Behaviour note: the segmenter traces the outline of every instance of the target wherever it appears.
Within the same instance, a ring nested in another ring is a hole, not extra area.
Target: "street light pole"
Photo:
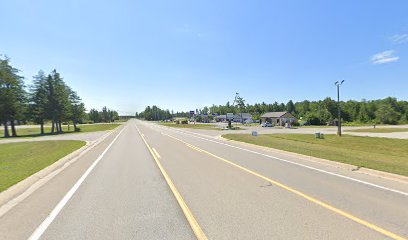
[[[341,114],[340,97],[340,84],[341,86],[344,82],[344,80],[342,80],[339,84],[339,81],[336,81],[335,84],[337,87],[337,95],[338,111],[338,126],[337,135],[340,136],[342,135],[341,128]]]
[[[234,114],[233,112],[234,116],[236,111],[236,105],[235,104],[237,101],[238,96],[239,98],[239,93],[236,93],[236,95],[234,99],[233,104]],[[237,128],[237,124],[236,122],[236,126]]]

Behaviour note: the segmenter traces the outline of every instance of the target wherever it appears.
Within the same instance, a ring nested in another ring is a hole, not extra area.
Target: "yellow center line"
[[[189,147],[193,149],[204,153],[235,167],[255,176],[271,183],[279,187],[297,195],[318,205],[340,215],[351,220],[369,228],[384,235],[396,240],[406,240],[405,238],[382,228],[366,221],[351,214],[337,208],[331,205],[290,187],[271,179],[256,172],[239,165],[221,157],[192,145],[182,140],[167,134],[163,134],[169,137],[183,143]]]
[[[187,205],[179,192],[171,179],[167,173],[164,169],[160,161],[158,156],[160,156],[157,151],[148,144],[144,136],[140,131],[138,127],[136,125],[136,128],[143,141],[148,149],[150,153],[153,157],[157,165],[174,195],[183,212],[193,231],[198,240],[207,240],[207,238],[196,220]]]
[[[198,148],[192,145],[188,144],[186,144],[186,145],[194,150],[201,152],[202,152],[201,149]]]
[[[152,147],[152,149],[154,153],[157,157],[157,158],[161,158],[161,157],[158,152],[157,152],[155,148]]]

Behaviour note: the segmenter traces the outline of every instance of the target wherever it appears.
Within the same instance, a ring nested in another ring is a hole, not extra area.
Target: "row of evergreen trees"
[[[147,106],[144,111],[140,112],[141,113],[136,112],[135,117],[136,115],[136,118],[144,119],[150,121],[157,121],[169,119],[176,116],[175,115],[174,112],[170,113],[170,111],[161,109],[155,105],[151,107],[149,106]]]
[[[60,74],[55,70],[46,75],[43,71],[39,71],[37,75],[33,77],[33,84],[29,86],[27,92],[22,76],[19,75],[19,70],[11,66],[9,57],[0,58],[0,121],[4,126],[4,137],[10,137],[9,124],[11,128],[11,136],[17,136],[15,125],[15,121],[26,121],[28,120],[40,125],[41,130],[41,134],[44,134],[44,122],[49,121],[52,123],[51,128],[51,133],[62,133],[62,123],[66,121],[72,122],[76,131],[77,129],[77,124],[82,119],[85,114],[85,107],[77,93],[70,88],[63,80]]]
[[[264,102],[251,105],[245,103],[245,99],[239,98],[233,106],[228,102],[224,105],[214,105],[200,109],[194,111],[199,114],[208,114],[215,113],[223,115],[227,113],[249,113],[253,115],[254,119],[259,119],[262,114],[266,112],[277,112],[288,111],[298,118],[308,122],[313,125],[323,125],[337,119],[338,109],[338,105],[336,101],[330,98],[317,101],[309,101],[307,100],[294,103],[291,99],[287,104],[275,102],[271,104],[264,103]],[[402,124],[408,123],[408,101],[399,101],[395,98],[389,97],[384,99],[367,101],[367,100],[358,101],[352,100],[340,102],[343,122],[363,123]],[[168,119],[172,117],[189,117],[189,112],[180,112],[174,113],[173,111],[163,110],[155,106],[151,107],[149,106],[142,112],[136,114],[136,117],[148,120],[161,120]]]
[[[271,104],[262,103],[237,105],[233,106],[229,104],[215,106],[205,107],[198,112],[205,113],[214,113],[225,114],[228,112],[246,112],[251,113],[257,120],[264,112],[275,112],[288,111],[298,118],[306,121],[314,125],[322,125],[337,119],[338,111],[338,105],[336,101],[330,98],[317,101],[310,101],[306,100],[294,103],[291,99],[287,104],[275,102]],[[389,97],[388,98],[368,101],[364,99],[360,101],[351,100],[347,101],[341,101],[340,103],[343,121],[358,123],[371,123],[394,124],[401,124],[408,123],[408,101],[399,101],[395,98]]]
[[[117,111],[112,110],[108,109],[106,106],[102,108],[102,111],[99,111],[95,109],[91,109],[89,113],[88,114],[88,119],[92,121],[93,123],[110,122],[114,122],[115,120],[119,120],[119,116]]]

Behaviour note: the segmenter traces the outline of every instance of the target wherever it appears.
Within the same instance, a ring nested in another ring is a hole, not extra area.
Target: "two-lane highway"
[[[352,173],[295,157],[278,154],[254,147],[218,140],[183,130],[174,129],[139,121],[129,121],[125,126],[92,151],[0,218],[0,239],[63,239],[278,239],[404,239],[408,237],[408,185],[372,176]],[[18,225],[25,222],[26,226],[19,228]]]
[[[278,238],[293,239],[383,239],[387,237],[397,239],[408,235],[407,185],[375,179],[371,186],[370,177],[362,176],[364,180],[339,174],[316,164],[312,169],[279,160],[268,157],[270,153],[248,147],[244,148],[176,129],[166,128],[151,124],[137,124],[153,147],[161,154],[163,164],[191,208],[201,226],[211,239],[274,239]]]

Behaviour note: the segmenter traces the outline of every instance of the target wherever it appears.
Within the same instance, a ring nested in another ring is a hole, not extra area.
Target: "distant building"
[[[252,118],[253,116],[251,114],[247,113],[238,113],[234,115],[233,120],[235,122],[245,123],[250,122],[252,123]]]
[[[275,126],[285,126],[286,123],[294,123],[298,121],[298,119],[290,113],[288,112],[269,112],[264,114],[259,118],[261,119],[261,123],[268,122]]]
[[[215,117],[216,122],[225,122],[226,120],[226,115],[220,115]]]

